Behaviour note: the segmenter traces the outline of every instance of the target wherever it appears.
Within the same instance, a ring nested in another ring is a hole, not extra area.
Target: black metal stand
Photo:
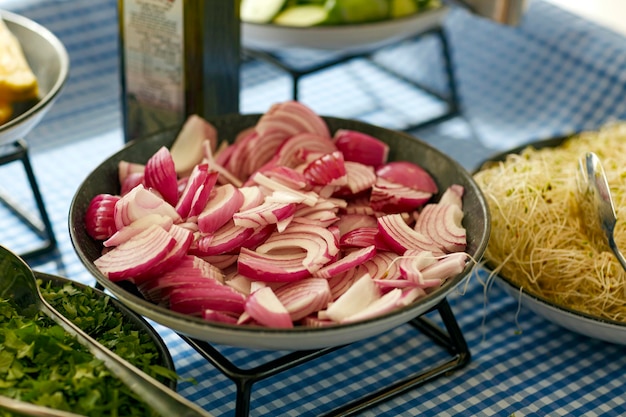
[[[28,260],[43,254],[53,251],[56,247],[57,243],[50,220],[48,215],[29,159],[28,148],[26,142],[22,140],[18,140],[12,144],[2,146],[0,157],[0,165],[4,165],[12,162],[20,161],[24,168],[40,217],[39,219],[33,216],[28,212],[22,208],[8,196],[0,193],[0,202],[18,218],[23,223],[43,240],[42,244],[34,249],[20,255],[23,259]]]
[[[465,340],[447,300],[443,299],[433,310],[437,310],[441,317],[445,330],[423,316],[416,318],[409,322],[416,329],[422,332],[437,344],[447,350],[451,356],[448,360],[425,369],[421,367],[411,375],[380,390],[342,406],[325,415],[326,417],[335,416],[348,416],[381,403],[393,397],[425,384],[439,377],[448,375],[468,364],[471,358],[470,352]],[[332,352],[345,347],[341,346],[305,351],[298,351],[287,354],[277,359],[271,360],[255,368],[243,369],[235,365],[215,348],[207,342],[200,341],[181,335],[184,340],[221,372],[235,383],[237,389],[236,396],[236,407],[235,416],[240,417],[245,417],[249,416],[251,394],[254,383],[295,367]]]
[[[418,122],[402,129],[408,131],[438,123],[459,115],[460,109],[458,94],[455,80],[449,43],[443,27],[437,27],[418,34],[406,41],[413,41],[426,35],[436,36],[440,39],[445,74],[447,83],[448,94],[444,94],[435,90],[428,86],[411,79],[377,62],[373,58],[378,50],[370,51],[366,53],[340,54],[329,59],[302,65],[296,65],[278,54],[264,51],[245,49],[243,53],[249,57],[269,63],[288,73],[292,80],[292,100],[299,100],[299,84],[302,78],[322,70],[338,65],[343,64],[355,59],[367,59],[369,63],[391,75],[417,88],[427,94],[445,103],[447,107],[446,111],[435,117]]]

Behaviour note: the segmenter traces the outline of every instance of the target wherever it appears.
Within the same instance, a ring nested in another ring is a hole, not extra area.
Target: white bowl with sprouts
[[[474,174],[474,178],[486,197],[492,220],[490,240],[484,257],[488,268],[497,273],[496,279],[506,291],[526,308],[567,329],[594,338],[613,343],[626,344],[626,273],[602,237],[593,231],[593,225],[583,213],[578,203],[576,176],[579,158],[587,152],[596,152],[603,162],[611,192],[614,198],[618,221],[615,230],[615,240],[619,248],[626,248],[626,222],[620,220],[626,219],[626,165],[622,159],[626,152],[626,123],[613,123],[592,131],[584,132],[567,137],[540,141],[501,153],[487,160]]]

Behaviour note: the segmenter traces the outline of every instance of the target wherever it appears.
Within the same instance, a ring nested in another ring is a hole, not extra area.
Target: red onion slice
[[[166,231],[158,225],[152,225],[137,235],[120,245],[105,253],[94,261],[94,265],[99,269],[102,274],[106,276],[112,281],[117,281],[127,279],[133,281],[135,277],[141,276],[147,273],[166,256],[176,243],[175,239]]]
[[[358,266],[374,257],[376,253],[376,247],[372,245],[370,246],[355,250],[349,252],[340,259],[316,271],[313,275],[317,277],[328,278],[345,272]]]
[[[245,310],[253,319],[262,324],[269,327],[282,328],[293,328],[293,323],[289,313],[285,307],[280,301],[271,288],[266,286],[255,291],[247,297],[245,304]]]
[[[147,161],[144,173],[144,183],[147,188],[157,190],[161,195],[165,201],[172,205],[176,204],[178,200],[178,179],[173,160],[169,150],[167,147],[162,147]]]
[[[430,238],[414,230],[406,223],[401,214],[390,214],[378,218],[378,226],[381,236],[390,248],[400,255],[404,254],[404,252],[410,249],[415,249],[433,252],[434,255],[442,255],[441,251]]]
[[[302,280],[288,283],[275,290],[276,296],[289,313],[292,321],[297,321],[326,307],[331,300],[331,291],[327,280],[319,278],[307,278]]]
[[[109,194],[100,194],[92,198],[86,211],[84,220],[87,234],[96,240],[105,240],[111,237],[117,230],[115,219],[115,206],[120,197]]]
[[[403,185],[412,189],[429,193],[434,194],[438,193],[438,188],[434,180],[430,174],[418,165],[407,161],[393,161],[386,164],[376,170],[377,177],[384,179],[392,183]]]
[[[239,314],[243,312],[246,301],[245,296],[227,286],[215,287],[211,285],[207,287],[199,285],[187,286],[172,289],[169,298],[169,306],[172,311],[197,316],[202,316],[204,311],[208,309],[224,312]]]
[[[333,142],[342,153],[346,161],[357,162],[361,164],[377,167],[387,162],[389,151],[389,145],[372,136],[364,133],[348,129],[338,129],[333,136]]]
[[[180,215],[176,212],[175,208],[165,201],[159,196],[148,190],[143,185],[139,185],[118,200],[115,206],[115,223],[118,230],[127,225],[140,218],[150,214],[158,214],[170,217],[177,223],[181,220]]]
[[[171,153],[177,173],[181,176],[188,176],[191,172],[193,168],[201,162],[203,153],[203,145],[206,141],[212,150],[215,150],[217,143],[217,131],[209,122],[197,115],[190,115],[186,120],[171,146]]]
[[[169,230],[173,224],[173,219],[170,217],[157,214],[147,214],[146,216],[142,217],[123,227],[112,235],[111,237],[103,242],[103,246],[108,247],[118,246],[148,228],[152,225],[157,225],[161,227],[165,230]]]
[[[309,270],[302,264],[307,254],[299,251],[277,254],[261,253],[244,248],[241,248],[237,264],[238,272],[252,280],[264,282],[288,282],[298,280],[312,276]]]
[[[322,319],[328,318],[336,322],[341,322],[349,317],[354,315],[360,312],[381,296],[380,291],[375,283],[367,273],[356,280],[352,286],[325,310],[320,312]]]
[[[233,218],[233,214],[240,208],[243,203],[244,197],[239,189],[230,184],[226,184],[214,188],[213,192],[209,198],[209,201],[198,216],[197,222],[200,231],[204,233],[213,233]]]

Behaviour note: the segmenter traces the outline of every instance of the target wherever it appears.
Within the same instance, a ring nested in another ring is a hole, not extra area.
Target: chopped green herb
[[[42,313],[35,320],[19,316],[10,300],[0,299],[0,394],[19,400],[90,416],[157,416],[155,412],[106,368],[101,361],[93,357],[90,352]],[[175,372],[163,366],[158,349],[148,333],[143,332],[118,309],[111,305],[109,297],[99,297],[91,287],[80,288],[70,283],[60,285],[51,281],[40,282],[41,293],[52,306],[109,349],[152,376],[163,382],[176,380],[177,376]],[[10,414],[0,411],[0,416],[9,416]]]

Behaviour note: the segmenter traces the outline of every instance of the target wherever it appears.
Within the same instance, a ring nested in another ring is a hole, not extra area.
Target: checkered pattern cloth
[[[539,139],[597,127],[612,119],[626,119],[626,38],[539,0],[534,0],[520,27],[505,27],[470,15],[464,10],[452,10],[443,25],[451,46],[462,112],[458,118],[410,132],[436,146],[471,170],[492,153]],[[626,416],[626,358],[623,347],[582,336],[559,327],[523,308],[518,311],[518,302],[496,286],[485,289],[486,272],[480,270],[447,298],[473,355],[467,366],[360,413],[364,416],[396,415],[459,416]],[[120,123],[116,0],[0,0],[0,8],[18,12],[50,28],[65,44],[73,61],[69,80],[58,102],[28,137],[32,162],[59,245],[58,251],[32,263],[36,269],[93,285],[94,280],[75,256],[68,233],[68,211],[75,189],[92,169],[123,145]],[[250,416],[310,416],[323,414],[403,377],[412,369],[425,368],[447,356],[434,342],[407,324],[375,337],[362,341],[253,385]],[[303,78],[299,98],[320,114],[358,119],[393,128],[403,128],[418,119],[435,115],[443,109],[440,103],[361,58]],[[171,330],[153,322],[168,346],[182,380],[178,391],[217,416],[233,416],[235,408],[235,386]],[[446,89],[440,46],[435,39],[427,36],[384,49],[375,55],[376,62],[437,89]],[[242,70],[241,112],[263,112],[274,102],[290,99],[290,79],[285,73],[262,61],[245,61]],[[27,250],[39,240],[7,211],[0,207],[0,242],[19,253]],[[1,188],[27,210],[35,209],[20,165],[8,164],[0,167]],[[274,354],[221,346],[219,350],[235,362],[257,367]]]

